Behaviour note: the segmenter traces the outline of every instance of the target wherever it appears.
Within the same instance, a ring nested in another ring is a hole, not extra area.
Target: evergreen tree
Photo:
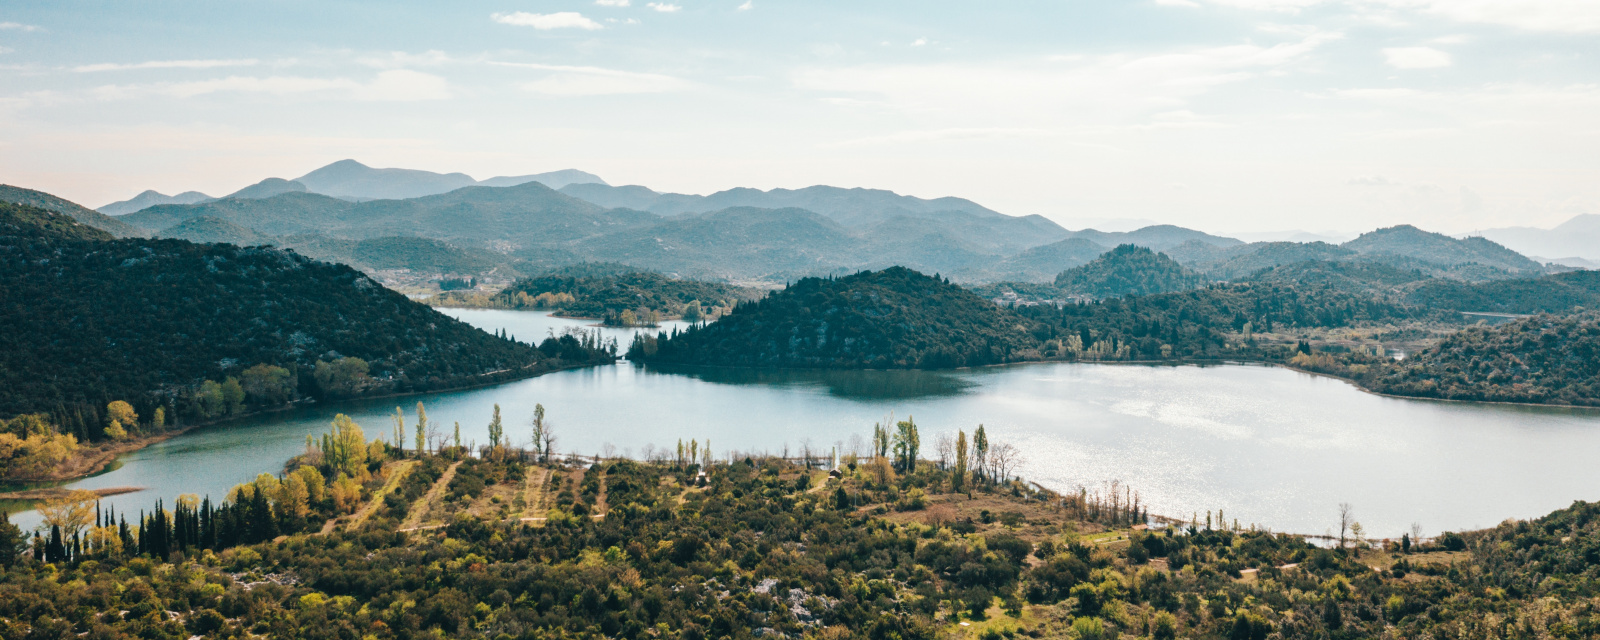
[[[27,538],[20,529],[9,521],[9,513],[0,508],[0,569],[13,566],[27,547]]]
[[[973,452],[975,460],[975,470],[980,478],[987,478],[986,468],[987,456],[989,445],[984,426],[980,424],[975,431],[973,439]]]

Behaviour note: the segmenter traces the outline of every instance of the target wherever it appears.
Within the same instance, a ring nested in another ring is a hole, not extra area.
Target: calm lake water
[[[651,368],[625,364],[563,372],[488,388],[311,408],[250,419],[192,433],[125,456],[117,469],[73,484],[82,487],[141,486],[148,490],[107,499],[129,513],[189,491],[219,498],[233,485],[281,468],[284,459],[303,450],[305,435],[323,433],[335,413],[348,413],[374,437],[392,432],[390,414],[398,404],[412,423],[419,399],[447,434],[459,420],[464,440],[485,443],[493,403],[500,403],[510,437],[525,441],[534,403],[543,403],[558,435],[557,449],[595,454],[607,445],[637,457],[647,446],[670,447],[679,439],[709,439],[714,451],[795,451],[805,442],[820,450],[870,436],[872,424],[889,414],[915,417],[927,458],[933,455],[937,435],[984,424],[992,440],[1013,443],[1026,455],[1023,476],[1059,490],[1119,480],[1138,490],[1157,513],[1176,515],[1224,509],[1228,518],[1299,533],[1323,533],[1336,523],[1337,504],[1348,501],[1371,536],[1397,536],[1416,522],[1430,533],[1494,525],[1505,518],[1537,516],[1575,501],[1600,499],[1600,467],[1589,460],[1600,447],[1600,412],[1391,399],[1366,394],[1343,382],[1276,368],[1249,365],[1164,367],[1050,363],[947,372],[829,372]],[[452,315],[489,330],[504,328],[525,341],[581,322],[533,312],[446,310]],[[632,331],[605,330],[625,348]],[[32,513],[13,517],[25,527],[38,522]]]

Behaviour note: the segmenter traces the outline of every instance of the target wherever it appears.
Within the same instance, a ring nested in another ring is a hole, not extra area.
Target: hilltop
[[[1054,285],[1065,294],[1100,298],[1155,294],[1195,288],[1203,285],[1205,281],[1202,277],[1186,269],[1168,256],[1143,247],[1124,244],[1088,263],[1062,272],[1056,276]]]
[[[170,417],[215,417],[217,409],[203,389],[259,365],[282,368],[283,393],[274,402],[309,394],[316,397],[429,390],[524,376],[564,366],[610,361],[610,354],[552,346],[549,352],[485,333],[384,288],[348,266],[324,263],[278,249],[170,240],[115,239],[47,210],[5,204],[0,216],[0,340],[0,416],[50,411],[59,425],[86,440],[103,438],[98,417],[111,400],[127,400],[145,417],[157,406],[167,407]],[[339,374],[323,378],[321,369],[333,365]]]
[[[1400,225],[1369,232],[1340,246],[1363,255],[1391,255],[1412,258],[1433,264],[1447,266],[1475,264],[1512,272],[1539,273],[1543,271],[1543,266],[1524,256],[1482,237],[1454,238],[1440,234],[1427,232],[1410,225]]]
[[[1026,359],[1033,342],[1017,316],[941,278],[928,276],[903,267],[836,278],[805,278],[754,302],[742,303],[719,322],[679,333],[636,340],[629,351],[629,359],[661,363],[818,368],[914,368],[929,369],[984,365]]]

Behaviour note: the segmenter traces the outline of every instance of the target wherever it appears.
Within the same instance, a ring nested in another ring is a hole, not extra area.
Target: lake
[[[730,450],[798,453],[803,444],[822,451],[870,437],[872,425],[890,413],[918,423],[925,458],[934,456],[937,435],[984,424],[992,440],[1012,443],[1025,455],[1024,477],[1060,491],[1118,480],[1138,490],[1155,513],[1179,515],[1222,509],[1232,519],[1285,531],[1320,534],[1336,525],[1338,503],[1349,502],[1370,536],[1397,536],[1418,522],[1427,533],[1489,526],[1507,518],[1535,517],[1578,500],[1600,499],[1600,468],[1588,459],[1600,446],[1600,411],[1405,400],[1369,395],[1341,381],[1262,365],[1152,366],[1046,363],[943,372],[885,371],[766,371],[645,367],[624,362],[617,365],[561,372],[486,388],[393,399],[349,402],[260,416],[197,431],[125,456],[114,470],[72,484],[81,487],[141,486],[149,490],[107,499],[129,514],[189,491],[219,498],[232,486],[263,472],[278,472],[286,458],[303,450],[306,435],[323,433],[335,413],[348,413],[373,437],[392,433],[391,413],[398,404],[413,425],[419,399],[447,435],[459,421],[464,439],[485,443],[493,404],[500,404],[509,437],[526,443],[529,419],[536,402],[545,405],[561,452],[599,453],[609,444],[619,454],[641,455],[648,446],[671,448],[678,439],[708,440],[720,457]],[[524,341],[590,322],[556,318],[540,312],[444,310],[487,331],[504,328]],[[634,330],[603,329],[625,349]],[[31,512],[12,518],[25,528],[38,522]]]

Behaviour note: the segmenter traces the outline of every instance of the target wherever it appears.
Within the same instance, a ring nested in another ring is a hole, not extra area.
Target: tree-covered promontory
[[[186,417],[209,418],[236,411],[244,404],[272,404],[303,396],[338,396],[430,390],[509,379],[561,367],[611,361],[612,354],[572,336],[537,346],[493,336],[386,289],[348,266],[320,262],[274,248],[192,243],[179,240],[113,239],[62,214],[23,205],[0,204],[0,417],[44,413],[49,423],[83,441],[105,438],[106,408],[113,401],[128,401],[146,425],[161,408],[167,423]]]
[[[874,272],[867,271],[840,278],[805,278],[758,301],[740,304],[727,316],[713,324],[693,327],[681,333],[637,339],[629,351],[630,360],[666,363],[816,368],[942,368],[1002,363],[1027,359],[1034,342],[1025,320],[938,276],[928,276],[900,266]]]
[[[447,292],[431,300],[435,305],[513,309],[550,309],[563,316],[607,319],[608,323],[625,325],[652,324],[651,318],[682,318],[689,321],[712,319],[729,309],[738,301],[755,298],[758,290],[731,284],[674,278],[658,273],[610,263],[579,263],[528,278],[520,279],[501,291],[491,294],[472,292]]]

